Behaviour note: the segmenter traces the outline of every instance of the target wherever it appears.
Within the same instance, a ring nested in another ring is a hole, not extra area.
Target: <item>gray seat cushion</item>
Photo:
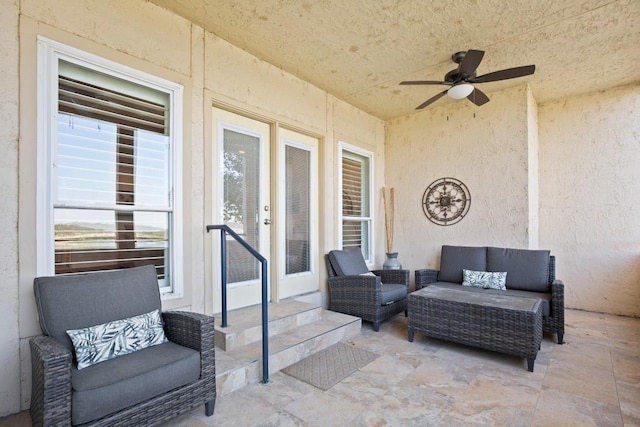
[[[429,285],[454,289],[464,289],[465,291],[472,292],[487,293],[501,295],[510,295],[519,297],[536,298],[542,299],[541,300],[542,315],[547,317],[551,314],[550,305],[553,294],[546,292],[537,292],[518,290],[514,290],[506,289],[508,290],[487,289],[476,287],[464,287],[457,283],[445,282],[436,282]]]
[[[44,334],[50,336],[74,353],[72,342],[65,331],[72,329],[78,329],[127,318],[161,309],[161,304],[155,267],[151,265],[108,272],[101,272],[70,276],[41,277],[34,279],[34,289],[41,328]]]
[[[92,421],[171,390],[198,380],[200,373],[200,356],[198,351],[169,342],[93,365],[82,370],[72,369],[72,421],[74,425]]]
[[[463,269],[478,271],[487,271],[487,247],[477,247],[451,246],[443,245],[441,255],[440,270],[438,276],[438,280],[446,282],[462,283],[463,279]]]
[[[387,305],[397,301],[400,301],[406,298],[407,294],[407,286],[400,284],[382,284],[381,286],[382,306]]]
[[[329,259],[334,270],[338,276],[343,276],[358,275],[369,272],[367,265],[361,252],[360,248],[354,247],[356,248],[349,248],[342,250],[333,250],[329,252]]]
[[[532,250],[488,247],[487,252],[487,271],[494,271],[507,272],[506,283],[507,289],[511,289],[540,292],[549,292],[549,261],[550,251],[546,250]]]

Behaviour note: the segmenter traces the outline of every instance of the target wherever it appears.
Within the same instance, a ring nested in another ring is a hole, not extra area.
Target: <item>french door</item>
[[[217,162],[214,212],[216,223],[226,224],[266,258],[270,265],[271,243],[271,224],[270,153],[271,149],[270,125],[216,108],[213,108],[213,121],[215,128],[213,134]],[[260,263],[247,251],[231,237],[227,237],[227,298],[228,309],[232,309],[261,303],[261,274]],[[221,306],[220,289],[214,288],[214,311],[219,311]],[[213,262],[214,277],[220,277],[220,262]],[[219,260],[219,248],[214,247],[214,259]],[[219,280],[213,281],[219,285]]]
[[[318,139],[286,129],[280,128],[279,133],[279,155],[280,159],[278,171],[278,198],[279,202],[278,217],[279,254],[278,259],[278,297],[284,298],[314,291],[319,288],[318,225],[318,181],[317,163]]]
[[[318,222],[318,139],[271,124],[249,118],[213,107],[214,183],[214,223],[228,225],[267,259],[269,270],[269,300],[278,300],[319,290]],[[227,304],[230,309],[259,304],[261,300],[261,276],[260,263],[233,239],[227,238]],[[214,304],[214,311],[219,312],[221,308],[219,283],[220,271],[219,245],[213,246]],[[272,142],[272,133],[278,136]]]

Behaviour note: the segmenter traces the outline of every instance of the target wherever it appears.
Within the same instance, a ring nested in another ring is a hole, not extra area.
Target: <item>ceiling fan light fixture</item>
[[[472,93],[474,89],[473,85],[466,83],[461,83],[450,88],[447,93],[451,98],[456,99],[462,99],[468,97]]]

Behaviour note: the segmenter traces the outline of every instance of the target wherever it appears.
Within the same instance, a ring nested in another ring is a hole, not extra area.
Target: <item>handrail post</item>
[[[227,317],[227,259],[226,232],[224,228],[220,228],[221,244],[220,248],[221,258],[221,280],[222,302],[222,312],[221,327],[225,328],[228,326]]]
[[[266,384],[269,382],[269,362],[268,353],[269,355],[268,346],[268,307],[267,300],[268,302],[267,288],[267,261],[263,259],[262,264],[262,333],[263,371],[263,383]]]

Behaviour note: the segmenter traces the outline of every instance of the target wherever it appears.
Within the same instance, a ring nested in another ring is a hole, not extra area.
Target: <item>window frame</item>
[[[37,87],[37,151],[36,180],[36,275],[41,276],[51,276],[55,274],[54,213],[54,204],[56,187],[54,163],[57,148],[58,84],[58,65],[61,60],[158,91],[166,93],[169,97],[169,154],[170,158],[168,171],[169,189],[169,203],[171,207],[169,211],[169,265],[170,287],[160,287],[162,299],[182,298],[184,294],[182,249],[183,245],[182,218],[182,147],[183,85],[155,76],[58,42],[42,36],[38,36]]]
[[[373,211],[374,203],[373,193],[374,173],[374,153],[343,141],[338,141],[338,184],[339,188],[338,203],[338,210],[339,216],[338,227],[338,233],[339,247],[343,249],[343,223],[345,220],[360,221],[368,225],[368,246],[366,249],[367,253],[362,255],[368,265],[373,265],[375,257],[374,252],[375,245],[374,238],[374,232],[375,228]],[[368,197],[369,216],[353,217],[343,215],[343,160],[345,156],[345,152],[357,156],[363,157],[368,159],[368,170],[369,186],[368,190],[364,196]]]

